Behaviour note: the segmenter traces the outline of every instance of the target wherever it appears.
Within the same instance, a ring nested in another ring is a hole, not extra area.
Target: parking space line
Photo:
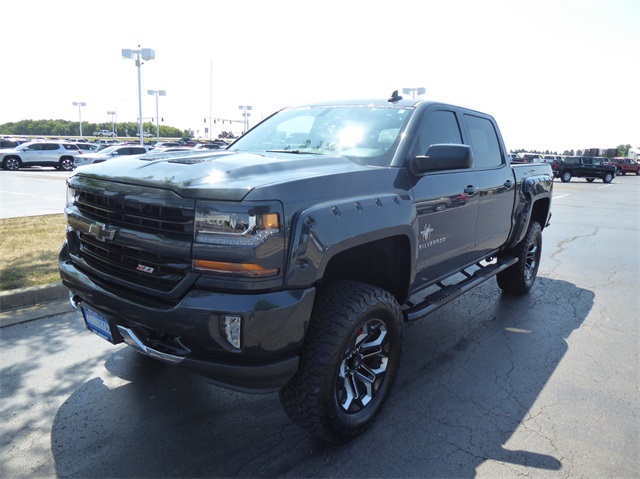
[[[564,194],[566,195],[562,195],[554,197],[553,196],[553,200],[564,198],[572,195],[568,194]]]

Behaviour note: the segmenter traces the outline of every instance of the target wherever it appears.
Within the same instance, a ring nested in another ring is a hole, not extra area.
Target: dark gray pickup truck
[[[225,150],[153,154],[78,168],[69,176],[66,211],[69,229],[59,260],[61,277],[87,328],[113,343],[125,342],[141,353],[201,374],[217,384],[248,392],[280,392],[281,403],[291,419],[321,439],[341,443],[363,431],[377,416],[391,388],[401,357],[404,322],[418,320],[494,275],[504,293],[526,294],[535,281],[541,255],[542,231],[549,224],[553,177],[549,164],[511,165],[497,125],[490,115],[446,104],[400,98],[396,92],[387,100],[345,101],[286,108],[267,118]]]

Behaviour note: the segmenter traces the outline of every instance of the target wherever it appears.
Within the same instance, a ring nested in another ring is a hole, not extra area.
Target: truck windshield
[[[361,106],[324,106],[293,108],[282,110],[255,127],[232,145],[230,149],[236,151],[270,152],[301,154],[340,155],[359,163],[381,166],[389,166],[402,134],[413,109],[408,107],[363,105]]]

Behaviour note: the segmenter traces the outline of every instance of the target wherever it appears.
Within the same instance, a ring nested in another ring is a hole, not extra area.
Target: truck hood
[[[225,150],[219,152],[211,151],[194,153],[190,152],[182,154],[173,153],[140,155],[126,158],[116,158],[107,162],[79,167],[70,175],[87,177],[143,186],[158,187],[170,190],[183,197],[204,198],[214,200],[241,201],[248,193],[258,188],[314,177],[368,169],[372,167],[360,165],[344,157],[310,154],[233,152]]]

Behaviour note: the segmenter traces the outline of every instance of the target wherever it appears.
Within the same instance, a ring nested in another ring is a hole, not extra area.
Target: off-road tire
[[[542,228],[538,222],[531,221],[526,234],[522,241],[509,251],[505,252],[505,256],[517,256],[519,261],[512,266],[497,274],[497,282],[499,287],[507,294],[520,295],[528,294],[536,279],[541,256],[542,246]]]
[[[402,315],[399,304],[391,294],[377,287],[353,281],[336,281],[318,291],[297,374],[280,390],[280,400],[285,411],[294,422],[320,439],[338,444],[347,442],[361,433],[371,424],[380,412],[393,383],[401,356],[403,335]]]

